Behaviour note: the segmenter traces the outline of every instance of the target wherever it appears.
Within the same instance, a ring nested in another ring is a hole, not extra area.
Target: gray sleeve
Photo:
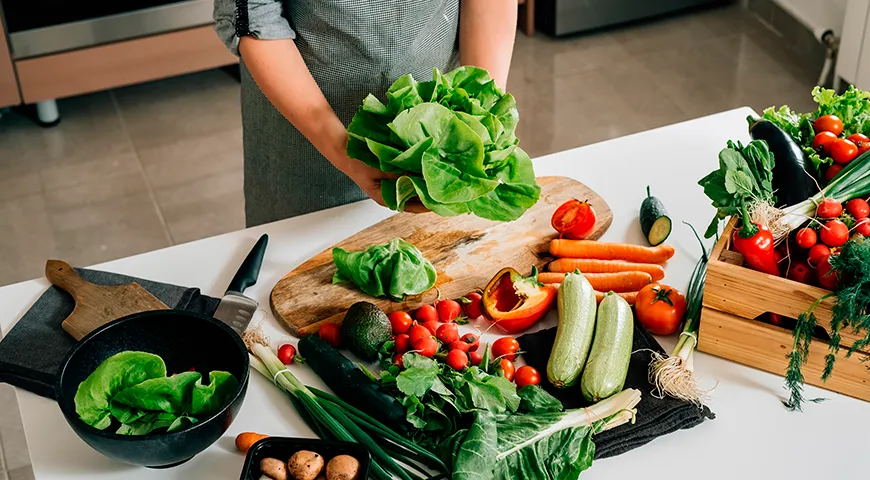
[[[235,55],[239,55],[239,38],[250,34],[256,38],[266,40],[295,39],[296,35],[290,24],[289,20],[283,15],[283,2],[279,0],[214,0],[214,10],[215,30],[222,41]]]

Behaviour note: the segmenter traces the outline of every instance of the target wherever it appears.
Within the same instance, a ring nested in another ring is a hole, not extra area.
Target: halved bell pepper
[[[504,268],[496,274],[486,287],[483,294],[482,303],[486,314],[495,324],[498,329],[507,334],[513,334],[521,332],[531,327],[550,310],[556,298],[557,288],[551,285],[544,285],[537,280],[537,269],[533,269],[531,276],[525,277],[512,268]]]

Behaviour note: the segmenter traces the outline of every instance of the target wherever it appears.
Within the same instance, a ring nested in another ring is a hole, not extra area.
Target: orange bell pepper
[[[528,277],[523,276],[513,268],[504,268],[496,274],[484,290],[482,302],[486,315],[494,322],[496,327],[506,334],[513,334],[521,332],[531,327],[549,311],[556,299],[557,287],[552,285],[544,285],[537,280],[537,269],[533,268],[532,275]]]

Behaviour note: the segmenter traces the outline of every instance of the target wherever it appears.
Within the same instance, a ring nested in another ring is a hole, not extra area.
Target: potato
[[[358,474],[360,466],[359,462],[355,457],[347,455],[338,455],[330,460],[326,468],[326,480],[355,480]]]
[[[280,460],[273,458],[265,458],[260,461],[260,470],[262,474],[274,480],[288,480],[286,464]]]
[[[305,450],[301,450],[293,454],[288,462],[288,470],[290,474],[296,480],[315,480],[324,468],[324,460],[322,456],[315,452]]]

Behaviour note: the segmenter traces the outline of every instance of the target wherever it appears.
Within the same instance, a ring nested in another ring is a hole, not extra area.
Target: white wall
[[[785,10],[789,12],[797,19],[807,26],[814,30],[818,36],[826,30],[832,30],[837,36],[841,35],[846,11],[847,0],[771,0],[778,4]]]

